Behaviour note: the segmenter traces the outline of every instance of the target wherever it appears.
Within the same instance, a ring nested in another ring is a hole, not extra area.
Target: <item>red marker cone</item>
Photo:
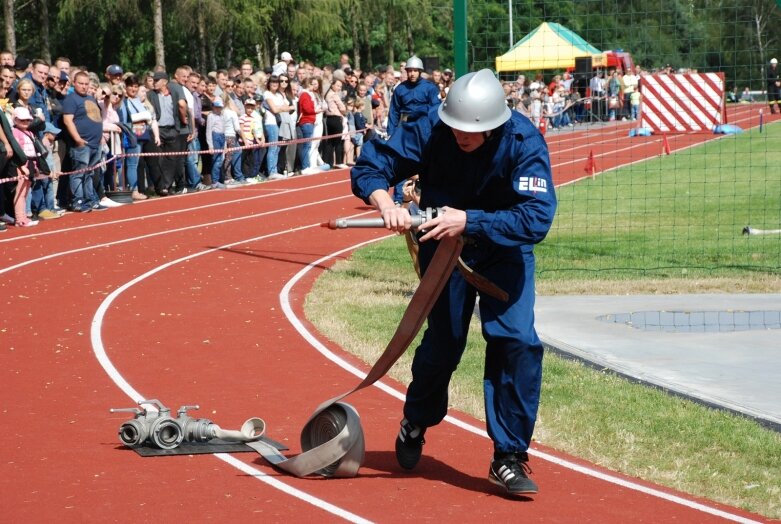
[[[584,167],[584,171],[589,175],[593,177],[596,172],[596,164],[594,159],[593,150],[590,150],[589,156],[586,163]]]
[[[671,151],[667,136],[668,135],[664,134],[663,141],[663,151],[665,154],[670,155]]]

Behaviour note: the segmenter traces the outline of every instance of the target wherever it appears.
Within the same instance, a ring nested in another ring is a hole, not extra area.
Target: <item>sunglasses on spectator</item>
[[[282,83],[287,83],[290,81],[287,79],[280,79],[279,82]]]

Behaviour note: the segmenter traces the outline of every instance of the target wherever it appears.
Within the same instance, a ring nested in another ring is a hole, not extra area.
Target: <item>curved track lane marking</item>
[[[736,515],[693,501],[586,467],[538,450],[530,449],[529,453],[542,459],[568,469],[617,485],[729,520],[746,524],[759,522]],[[387,237],[381,237],[345,248],[314,261],[298,272],[283,288],[279,296],[281,306],[290,323],[308,343],[326,358],[361,379],[367,374],[356,368],[331,351],[314,336],[304,325],[292,308],[289,297],[291,289],[312,269],[320,266],[332,258],[336,257]],[[444,420],[462,429],[484,438],[489,438],[486,431],[448,415]],[[378,381],[375,386],[403,402],[405,395]]]
[[[91,324],[90,335],[93,352],[96,358],[110,379],[135,403],[145,400],[147,397],[139,393],[122,375],[114,365],[109,357],[103,344],[101,334],[104,317],[113,301],[125,291],[140,282],[170,267],[195,258],[249,242],[258,241],[311,228],[320,227],[320,223],[316,223],[226,244],[220,247],[212,248],[170,261],[152,269],[125,283],[110,293],[101,303],[97,309]],[[280,491],[350,522],[363,524],[372,522],[366,519],[303,491],[288,485],[273,477],[255,468],[224,453],[212,454],[227,464]]]
[[[192,229],[200,229],[215,225],[214,220],[200,224],[162,231],[139,236],[122,239],[70,250],[54,253],[33,259],[26,260],[5,268],[0,268],[0,275],[32,264],[71,254],[122,244],[168,234],[186,231]],[[236,221],[262,217],[320,204],[348,198],[355,198],[351,195],[340,196],[274,210],[221,220],[218,225],[224,224]]]

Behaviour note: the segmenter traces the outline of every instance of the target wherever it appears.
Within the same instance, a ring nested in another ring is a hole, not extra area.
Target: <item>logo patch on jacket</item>
[[[518,190],[520,191],[543,192],[547,192],[547,181],[544,179],[536,177],[519,177],[519,183]]]

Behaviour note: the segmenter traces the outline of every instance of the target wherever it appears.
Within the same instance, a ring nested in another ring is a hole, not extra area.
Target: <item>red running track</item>
[[[98,213],[71,216],[0,236],[0,277],[2,296],[0,343],[4,364],[1,371],[0,512],[6,522],[94,522],[181,518],[196,521],[259,518],[265,521],[412,521],[452,517],[465,521],[521,521],[678,522],[763,521],[762,517],[622,476],[540,445],[533,446],[532,468],[542,493],[532,499],[508,499],[485,479],[491,447],[481,422],[457,412],[429,432],[424,458],[414,473],[402,473],[395,463],[393,444],[400,416],[404,386],[387,380],[348,399],[362,415],[367,444],[366,462],[354,479],[296,479],[279,474],[254,453],[143,458],[118,444],[117,428],[129,415],[108,413],[110,407],[130,407],[140,398],[159,398],[171,408],[198,402],[203,408],[192,415],[210,418],[225,428],[236,428],[250,415],[265,418],[270,438],[284,442],[297,454],[299,430],[318,403],[352,387],[357,381],[349,366],[365,371],[369,368],[323,338],[303,317],[302,302],[315,278],[336,259],[342,258],[360,243],[382,237],[382,231],[358,230],[330,232],[317,225],[332,218],[370,212],[350,194],[346,170],[229,190],[158,199]],[[577,139],[577,132],[549,136],[558,184],[581,172],[586,157],[564,140]],[[595,151],[598,144],[638,146],[629,153],[634,161],[659,150],[652,140],[620,139],[627,126],[618,124],[579,136]],[[563,162],[576,166],[568,176]]]

